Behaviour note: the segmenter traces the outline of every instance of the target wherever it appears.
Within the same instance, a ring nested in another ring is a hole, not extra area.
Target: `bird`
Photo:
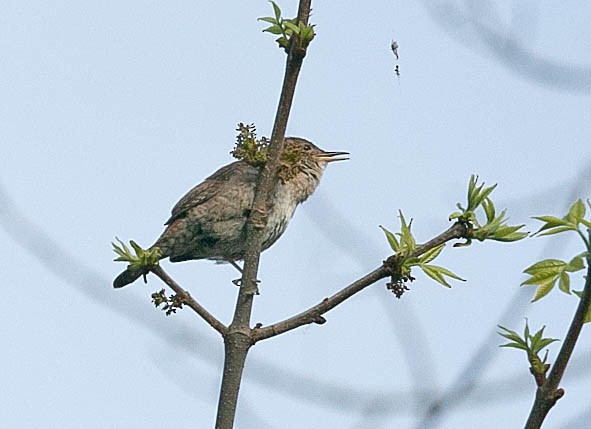
[[[150,248],[159,247],[161,254],[161,260],[168,257],[171,262],[205,259],[221,262],[229,262],[239,269],[236,261],[244,260],[246,243],[246,224],[252,208],[257,180],[260,168],[250,164],[243,160],[238,160],[222,167],[186,193],[173,208],[170,217],[165,223],[166,229]],[[349,152],[337,151],[324,151],[306,139],[297,137],[286,137],[278,171],[279,179],[273,191],[272,201],[262,239],[262,250],[266,250],[276,242],[285,231],[298,205],[304,202],[315,190],[327,165],[332,162],[348,159]],[[145,273],[129,267],[116,277],[113,283],[114,288],[120,288],[133,282]]]

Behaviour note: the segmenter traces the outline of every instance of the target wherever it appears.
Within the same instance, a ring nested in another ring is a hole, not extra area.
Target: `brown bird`
[[[252,207],[259,169],[243,161],[236,161],[221,168],[188,192],[172,209],[172,215],[164,225],[168,226],[152,247],[159,247],[163,258],[169,257],[171,262],[199,259],[207,259],[234,263],[238,260],[243,260],[245,251],[245,226]],[[347,159],[348,152],[326,152],[303,138],[287,137],[278,172],[279,180],[273,193],[273,202],[264,231],[262,250],[269,248],[284,232],[298,205],[307,199],[315,190],[328,163]],[[133,282],[143,273],[129,268],[114,279],[113,286],[119,288]]]

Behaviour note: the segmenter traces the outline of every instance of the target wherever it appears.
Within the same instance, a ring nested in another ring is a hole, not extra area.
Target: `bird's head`
[[[303,174],[312,176],[318,182],[325,167],[331,162],[343,160],[348,160],[348,152],[338,151],[324,151],[306,139],[295,137],[286,137],[284,148],[281,158],[279,174],[281,181],[286,182],[298,175]]]

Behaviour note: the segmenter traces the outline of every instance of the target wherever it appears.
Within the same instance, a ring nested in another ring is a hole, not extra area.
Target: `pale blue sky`
[[[149,246],[159,234],[172,206],[187,190],[228,161],[237,122],[255,122],[261,135],[270,134],[286,58],[255,18],[272,13],[268,2],[29,1],[4,1],[0,18],[0,254],[4,274],[0,337],[4,346],[0,358],[0,426],[8,428],[213,428],[223,347],[217,335],[188,310],[167,318],[150,303],[149,294],[163,286],[155,278],[115,292],[110,281],[124,266],[114,263],[109,243],[115,236]],[[447,227],[447,217],[464,197],[469,174],[476,173],[488,183],[499,183],[493,196],[500,208],[507,207],[513,222],[537,226],[528,216],[543,214],[562,215],[571,200],[591,197],[591,65],[589,61],[591,6],[580,2],[488,1],[427,1],[417,2],[314,2],[312,19],[318,34],[303,65],[287,134],[308,138],[324,149],[351,151],[351,161],[330,165],[316,194],[300,208],[282,239],[262,256],[261,295],[255,302],[254,322],[271,323],[308,307],[379,265],[389,253],[378,224],[396,229],[398,208],[413,219],[417,239],[426,240]],[[427,405],[439,394],[453,401],[447,389],[459,381],[476,380],[477,389],[428,428],[521,427],[533,399],[534,385],[522,353],[495,347],[502,339],[487,340],[499,322],[521,331],[524,315],[536,329],[545,323],[547,335],[562,338],[577,301],[555,291],[545,300],[529,307],[527,288],[508,315],[502,315],[519,292],[523,269],[541,257],[567,258],[582,250],[576,240],[531,238],[517,244],[477,243],[466,249],[447,249],[440,262],[468,280],[447,290],[419,274],[410,291],[398,301],[379,282],[328,314],[326,325],[306,327],[258,345],[249,355],[236,428],[419,428]],[[236,292],[230,281],[237,276],[232,268],[203,261],[162,265],[203,304],[226,323],[231,318]],[[591,338],[585,329],[563,384],[566,394],[549,416],[547,428],[583,428],[589,416]],[[482,376],[466,368],[482,342],[488,344],[479,362],[490,361]],[[394,75],[395,60],[389,48],[392,38],[399,42],[401,78]],[[287,15],[294,15],[297,1],[280,2]]]

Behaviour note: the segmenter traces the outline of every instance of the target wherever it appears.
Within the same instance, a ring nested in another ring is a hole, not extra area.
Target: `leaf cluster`
[[[462,224],[467,232],[461,236],[467,240],[463,243],[456,243],[453,247],[470,245],[473,238],[482,241],[486,239],[507,242],[517,241],[527,236],[526,232],[519,231],[524,225],[511,226],[507,224],[506,209],[498,215],[490,196],[496,186],[485,187],[484,183],[478,185],[478,177],[472,174],[468,186],[467,203],[466,208],[458,203],[457,206],[460,211],[454,212],[449,216],[449,220]],[[400,281],[395,279],[413,279],[411,272],[412,267],[418,267],[428,276],[439,283],[447,287],[451,287],[446,277],[459,280],[464,280],[446,268],[431,263],[443,250],[444,244],[425,251],[417,251],[418,246],[411,231],[411,222],[407,223],[401,211],[400,213],[401,231],[395,234],[382,227],[390,246],[396,254],[399,271],[393,274],[393,282],[388,286],[398,294],[403,292]],[[483,209],[486,221],[479,221],[477,214],[477,209]]]
[[[532,302],[536,301],[547,295],[554,287],[558,283],[559,288],[563,293],[571,294],[570,283],[570,278],[569,273],[573,273],[584,269],[584,264],[582,254],[574,257],[568,262],[556,259],[548,259],[537,262],[524,270],[530,277],[521,284],[524,285],[532,285],[538,287]]]
[[[589,237],[591,229],[591,221],[584,218],[586,214],[586,207],[580,198],[574,203],[573,203],[566,215],[562,218],[558,218],[553,216],[538,216],[533,218],[545,222],[542,226],[534,235],[544,236],[547,235],[552,235],[568,231],[576,231],[584,242],[588,252],[591,252],[591,247]],[[587,200],[587,204],[591,209],[591,202]]]
[[[537,286],[536,292],[532,301],[536,301],[545,296],[558,284],[559,290],[567,294],[571,294],[570,279],[570,274],[583,270],[586,262],[588,266],[591,256],[591,220],[585,218],[587,209],[582,200],[578,199],[571,206],[566,214],[561,218],[553,216],[537,216],[533,218],[544,223],[534,235],[543,236],[558,234],[569,231],[575,231],[584,242],[586,250],[573,258],[568,262],[556,259],[548,259],[537,262],[523,271],[530,277],[521,284]],[[584,322],[587,323],[591,321],[591,308],[585,317]],[[582,291],[571,291],[581,299]],[[587,200],[587,204],[591,209],[591,203]]]
[[[552,343],[560,340],[553,338],[544,338],[543,334],[545,326],[532,335],[526,320],[523,336],[521,336],[516,332],[499,325],[499,328],[503,331],[498,334],[511,341],[500,346],[503,347],[509,347],[524,350],[526,353],[533,373],[537,381],[539,376],[544,377],[549,367],[547,364],[548,351],[546,348],[543,358],[539,356],[543,350]]]
[[[397,266],[400,272],[394,273],[393,278],[400,279],[413,279],[411,272],[412,267],[418,267],[429,277],[446,287],[451,287],[445,276],[455,279],[465,281],[463,279],[446,268],[436,265],[430,264],[441,252],[444,248],[445,244],[432,248],[419,256],[414,256],[414,253],[417,248],[417,243],[411,231],[412,219],[408,224],[401,210],[399,212],[401,228],[399,233],[393,233],[381,225],[380,227],[384,232],[391,248],[395,252],[399,262]]]
[[[247,124],[239,123],[236,131],[238,132],[234,149],[230,152],[233,157],[237,159],[242,160],[253,166],[260,168],[266,163],[268,150],[269,141],[264,137],[261,140],[257,139],[256,128],[254,124]]]
[[[478,185],[478,176],[472,175],[469,182],[466,208],[458,202],[457,207],[460,211],[456,211],[449,216],[449,221],[454,220],[469,225],[470,234],[465,243],[458,243],[454,246],[466,246],[471,244],[473,238],[482,241],[487,240],[492,240],[504,242],[511,242],[520,240],[526,237],[528,233],[519,230],[525,226],[524,224],[511,226],[507,224],[506,210],[501,211],[501,213],[497,214],[494,204],[490,197],[497,185],[486,187],[484,183]],[[486,217],[486,222],[479,221],[477,214],[478,208],[482,208]]]
[[[145,276],[151,269],[153,267],[158,265],[162,254],[160,248],[156,247],[146,250],[140,247],[135,241],[131,240],[130,244],[133,249],[134,253],[121,240],[116,237],[119,244],[112,242],[113,250],[118,256],[114,261],[128,262],[128,269],[139,273]]]
[[[298,44],[298,48],[302,49],[306,49],[309,44],[315,36],[314,25],[306,24],[298,21],[297,18],[286,19],[281,16],[281,11],[279,7],[274,1],[270,1],[273,7],[274,12],[274,16],[270,17],[262,17],[257,20],[272,24],[262,31],[281,36],[275,40],[279,46],[287,52],[293,39]]]

